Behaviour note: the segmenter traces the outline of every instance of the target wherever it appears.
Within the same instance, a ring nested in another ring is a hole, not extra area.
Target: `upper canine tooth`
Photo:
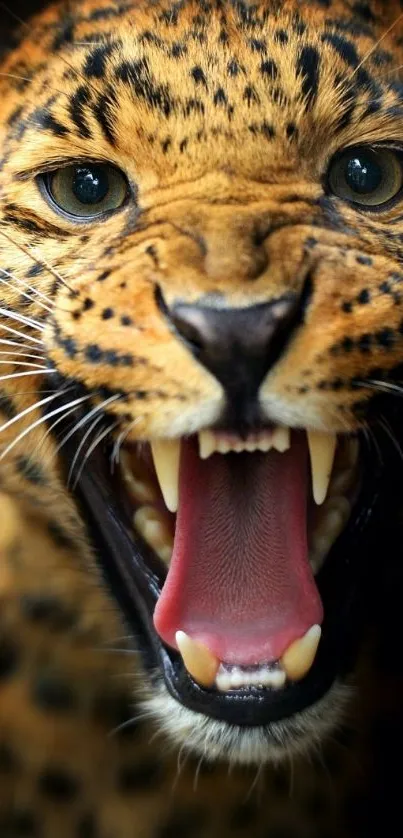
[[[179,483],[180,447],[180,440],[164,440],[151,442],[151,447],[154,460],[154,464],[156,472],[165,504],[170,512],[175,513],[178,507]]]
[[[308,443],[311,463],[312,481],[312,488],[314,500],[318,505],[322,504],[326,497],[334,460],[337,438],[335,434],[315,431],[307,431]]]
[[[290,429],[286,427],[277,426],[273,432],[272,439],[272,446],[278,451],[283,453],[290,448]]]
[[[219,659],[202,643],[193,639],[182,631],[177,631],[175,637],[177,646],[183,660],[185,667],[196,683],[204,687],[213,687],[220,664]]]
[[[310,670],[316,655],[321,635],[321,627],[315,623],[306,633],[303,637],[293,642],[284,653],[280,660],[280,662],[288,677],[292,681],[297,681],[302,679]]]

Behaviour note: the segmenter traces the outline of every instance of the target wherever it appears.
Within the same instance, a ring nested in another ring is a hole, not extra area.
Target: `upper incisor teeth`
[[[219,433],[207,430],[199,432],[199,453],[201,459],[206,459],[212,454],[216,452],[221,454],[247,452],[267,452],[273,448],[280,452],[286,451],[290,446],[290,429],[287,427],[278,426],[272,431],[266,431],[256,434],[252,434],[246,439],[233,440],[228,436],[221,437]]]
[[[212,454],[215,449],[215,439],[214,434],[210,431],[206,430],[199,433],[199,453],[201,459],[206,459]]]
[[[282,453],[290,448],[290,428],[278,426],[274,430],[272,438],[272,444],[274,448],[278,451]]]
[[[315,502],[319,505],[323,503],[326,497],[332,470],[337,441],[336,434],[308,430],[307,433],[311,464],[312,480],[312,489]]]
[[[178,507],[179,483],[180,447],[180,440],[165,440],[151,442],[151,447],[154,460],[154,464],[164,501],[166,506],[170,512],[175,513]]]

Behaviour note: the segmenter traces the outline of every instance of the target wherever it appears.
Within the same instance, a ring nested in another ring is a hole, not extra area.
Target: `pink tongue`
[[[169,646],[176,647],[175,634],[179,630],[204,643],[222,661],[233,664],[248,665],[277,660],[295,639],[302,637],[311,626],[322,622],[323,614],[321,601],[308,560],[306,525],[308,463],[306,442],[302,434],[294,435],[291,448],[284,454],[273,451],[267,453],[214,455],[204,461],[199,458],[195,441],[182,443],[178,511],[173,554],[168,574],[154,614],[154,624],[159,635]]]

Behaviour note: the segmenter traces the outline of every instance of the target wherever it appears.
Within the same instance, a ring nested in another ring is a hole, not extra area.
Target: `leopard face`
[[[30,442],[31,423],[48,422],[63,493],[76,497],[98,565],[133,634],[133,648],[141,651],[145,707],[179,744],[210,756],[259,763],[305,747],[335,724],[349,694],[345,681],[357,631],[356,595],[365,569],[370,522],[388,458],[378,458],[376,434],[382,426],[393,436],[392,402],[401,375],[403,326],[402,281],[403,93],[398,70],[402,62],[399,3],[296,2],[229,3],[86,2],[53,5],[24,30],[20,46],[3,61],[1,87],[1,221],[2,317],[7,339],[31,341],[33,358],[31,394],[21,394],[13,372],[4,384],[21,411],[23,425],[7,424],[2,464]]]

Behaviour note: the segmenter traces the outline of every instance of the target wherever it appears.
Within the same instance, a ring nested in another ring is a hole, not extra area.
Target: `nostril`
[[[179,314],[173,312],[170,319],[176,330],[184,341],[188,344],[190,349],[196,354],[198,354],[202,352],[204,345],[202,336],[196,326],[189,322]]]

